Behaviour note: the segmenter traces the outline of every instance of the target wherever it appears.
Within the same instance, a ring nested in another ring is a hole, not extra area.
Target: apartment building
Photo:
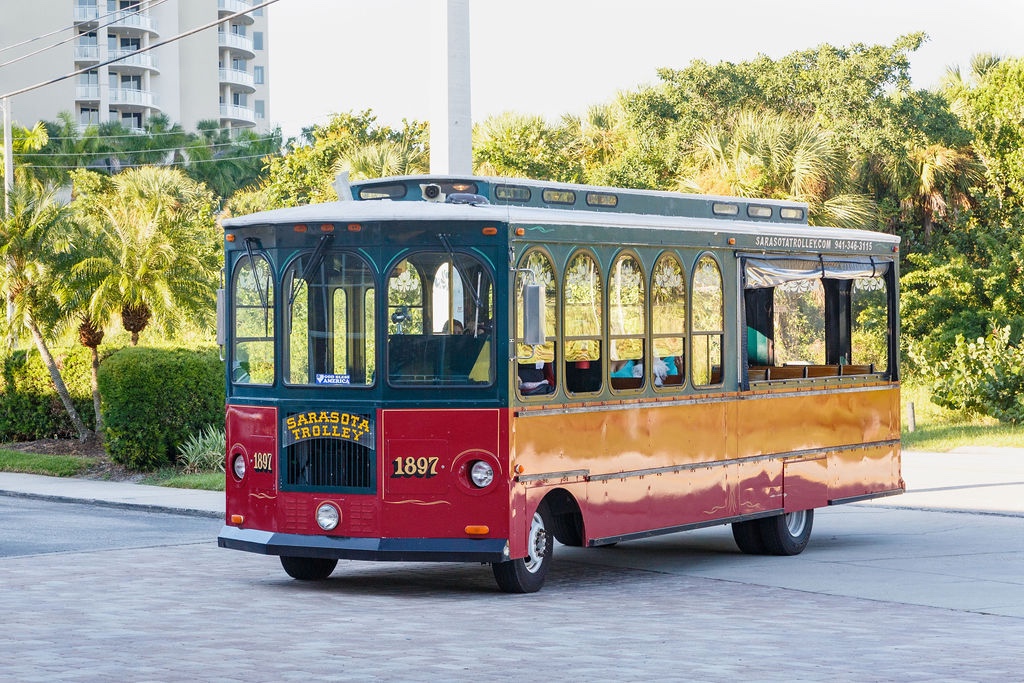
[[[81,69],[88,70],[77,76],[18,96],[12,101],[13,119],[26,127],[41,119],[54,120],[61,111],[71,112],[81,126],[115,120],[131,129],[141,129],[149,117],[160,113],[191,131],[200,120],[215,120],[224,128],[254,128],[260,132],[271,128],[269,106],[268,32],[265,10],[257,10],[186,38],[137,55],[133,53],[187,31],[252,7],[253,0],[23,0],[5,3],[0,13],[0,48],[18,45],[0,53],[0,63],[38,51],[35,55],[0,68],[0,91],[8,92]],[[60,29],[66,30],[23,45],[17,44]],[[46,47],[72,36],[68,42],[52,47]],[[105,66],[100,65],[117,57],[125,58]]]

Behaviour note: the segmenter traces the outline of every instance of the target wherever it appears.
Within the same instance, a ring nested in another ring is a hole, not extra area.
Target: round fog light
[[[323,530],[328,531],[332,530],[337,527],[340,520],[340,512],[336,507],[328,503],[324,503],[317,508],[316,515],[316,520],[318,524]]]
[[[484,488],[491,484],[494,478],[494,471],[491,465],[484,461],[476,461],[472,466],[470,470],[470,478],[474,485],[480,488]]]
[[[246,471],[245,455],[241,454],[236,454],[232,461],[232,470],[236,478],[240,480],[244,478]]]

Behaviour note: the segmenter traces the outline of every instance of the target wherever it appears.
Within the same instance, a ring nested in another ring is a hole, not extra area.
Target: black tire
[[[744,521],[731,524],[734,539],[739,549],[745,554],[762,555],[766,553],[765,544],[762,537],[761,519]]]
[[[542,587],[553,558],[553,548],[554,536],[550,532],[549,513],[546,506],[542,505],[534,515],[527,538],[528,557],[492,563],[493,574],[500,589],[507,593],[534,593]]]
[[[756,520],[761,523],[761,537],[767,554],[781,556],[790,556],[799,554],[804,550],[810,538],[813,524],[813,509],[810,509]]]
[[[330,576],[336,567],[338,560],[334,559],[280,556],[282,566],[288,575],[294,579],[306,581],[316,581],[323,580]]]

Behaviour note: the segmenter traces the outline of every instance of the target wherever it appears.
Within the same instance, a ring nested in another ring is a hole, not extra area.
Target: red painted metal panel
[[[270,407],[229,405],[226,414],[227,455],[226,470],[226,521],[230,524],[232,515],[239,514],[244,518],[244,525],[250,528],[268,529],[274,526],[278,501],[277,479],[278,463],[277,432],[277,409]],[[241,482],[233,475],[232,460],[240,454],[246,458],[246,476]]]
[[[829,491],[827,457],[784,462],[784,508],[786,512],[791,512],[812,509],[827,505]]]

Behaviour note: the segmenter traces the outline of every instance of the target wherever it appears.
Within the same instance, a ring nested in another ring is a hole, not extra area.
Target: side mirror
[[[226,342],[226,315],[225,292],[224,288],[218,288],[216,292],[216,343],[223,347]]]
[[[545,339],[546,322],[545,317],[545,288],[541,285],[526,285],[524,289],[523,310],[523,343],[531,346],[544,345]]]

